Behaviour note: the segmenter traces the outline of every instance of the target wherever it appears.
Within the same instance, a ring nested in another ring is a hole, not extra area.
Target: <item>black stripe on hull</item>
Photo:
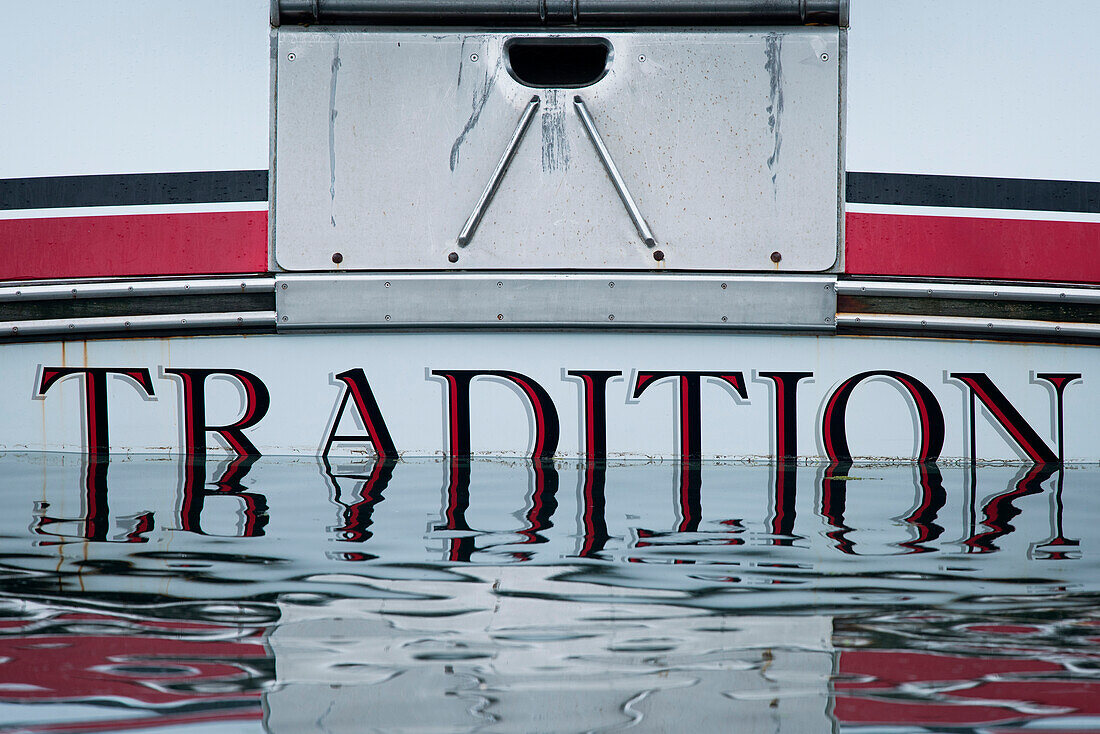
[[[122,206],[162,204],[223,203],[259,202],[268,201],[268,170],[242,170],[238,171],[215,171],[43,177],[0,180],[0,210],[37,209],[72,207]]]
[[[1059,212],[1100,213],[1100,182],[1089,182],[884,173],[883,173],[847,172],[846,201],[851,203],[1046,211]]]

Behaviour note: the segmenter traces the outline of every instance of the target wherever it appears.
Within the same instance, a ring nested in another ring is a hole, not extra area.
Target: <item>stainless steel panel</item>
[[[557,274],[424,276],[420,275],[286,275],[279,277],[275,300],[279,328],[484,326],[488,327],[719,328],[755,328],[832,330],[836,302],[832,276],[746,276],[742,277],[604,274]]]
[[[609,70],[600,80],[579,90],[523,87],[509,72],[504,45],[512,38],[575,39],[578,33],[405,31],[282,28],[278,30],[274,241],[277,264],[289,270],[565,269],[825,271],[837,260],[839,217],[839,29],[798,27],[755,30],[584,32],[611,43]],[[459,248],[458,240],[500,163],[534,94],[540,105],[528,131],[518,143],[467,247]],[[656,246],[648,249],[580,116],[579,96],[640,215],[651,229]]]

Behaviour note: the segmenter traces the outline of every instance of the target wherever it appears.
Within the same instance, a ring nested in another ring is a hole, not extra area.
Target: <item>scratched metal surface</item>
[[[75,454],[0,454],[0,730],[25,732],[144,731],[152,732],[611,731],[737,730],[747,732],[945,732],[1095,731],[1100,725],[1097,544],[1100,513],[1097,467],[853,466],[842,468],[737,464],[595,463],[480,460],[456,467],[439,460],[334,463],[267,457],[201,461],[162,456],[117,456],[96,461]]]
[[[503,49],[511,34],[334,31],[279,29],[276,68],[275,256],[286,269],[606,268],[653,269],[653,252],[643,244],[573,106],[579,94],[665,257],[660,266],[672,269],[821,271],[832,267],[837,257],[840,81],[839,31],[831,29],[598,33],[614,47],[606,76],[582,89],[536,89],[520,85],[509,73]],[[462,249],[456,241],[533,96],[541,98],[539,107],[470,244]],[[523,33],[523,37],[554,37],[553,33]],[[783,258],[778,266],[770,258],[778,250]]]

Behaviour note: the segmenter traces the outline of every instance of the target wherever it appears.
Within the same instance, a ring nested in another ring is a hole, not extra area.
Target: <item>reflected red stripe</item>
[[[0,279],[261,272],[267,270],[267,211],[119,215],[0,220]]]
[[[999,219],[848,212],[846,216],[845,271],[853,274],[1051,280],[1100,283],[1100,223]]]
[[[877,688],[888,687],[898,683],[938,681],[974,680],[991,675],[1056,672],[1063,671],[1062,666],[1048,661],[1005,658],[982,658],[884,650],[876,651],[865,650],[861,651],[846,651],[841,654],[838,672],[840,676],[874,677],[874,682],[860,683],[837,681],[836,689]]]

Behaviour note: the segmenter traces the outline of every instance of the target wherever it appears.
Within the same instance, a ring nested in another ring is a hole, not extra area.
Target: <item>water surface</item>
[[[171,457],[94,458],[62,454],[0,454],[0,731],[302,732],[472,731],[1019,732],[1100,730],[1100,617],[1096,545],[1100,538],[1099,467],[833,466],[546,462],[488,460],[375,462],[277,458],[197,461]]]

